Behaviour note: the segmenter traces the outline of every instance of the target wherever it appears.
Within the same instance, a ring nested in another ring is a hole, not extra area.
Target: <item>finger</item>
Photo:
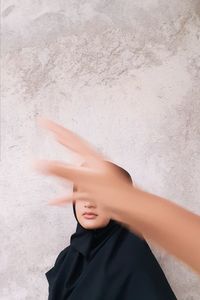
[[[89,193],[77,192],[71,195],[64,197],[51,200],[48,202],[50,206],[51,205],[57,205],[59,206],[68,204],[73,202],[77,200],[88,200],[90,198],[88,194]]]
[[[97,176],[97,172],[94,172],[93,170],[86,167],[82,167],[74,166],[56,161],[40,160],[35,163],[35,168],[42,173],[52,175],[72,182],[79,186],[83,185],[85,183],[92,182],[95,177],[96,174]]]
[[[89,166],[95,168],[103,169],[103,167],[105,167],[103,159],[104,158],[100,156],[98,157],[95,155],[91,155],[93,154],[89,155],[89,154],[87,155],[85,154],[84,156],[82,153],[82,158],[84,159],[84,163],[83,164],[88,166],[89,168]],[[56,139],[59,143],[65,147],[66,147],[66,141],[65,137],[64,139],[60,137],[56,137]],[[77,154],[80,156],[80,153]],[[68,149],[71,150],[73,149]]]
[[[106,173],[102,173],[100,169],[93,169],[83,166],[75,166],[57,161],[41,160],[35,163],[35,168],[39,171],[45,174],[58,177],[72,182],[76,185],[83,188],[83,190],[88,189],[91,191],[91,188],[93,191],[93,187],[101,186],[103,183],[106,188],[107,185],[110,186],[113,184],[121,183],[121,176],[117,171],[112,168],[114,167],[107,166]]]
[[[79,136],[71,131],[56,123],[52,121],[47,119],[42,118],[38,120],[40,126],[49,130],[55,134],[57,140],[66,147],[82,156],[87,160],[91,161],[99,166],[100,161],[103,159],[103,156],[98,153],[92,146]]]

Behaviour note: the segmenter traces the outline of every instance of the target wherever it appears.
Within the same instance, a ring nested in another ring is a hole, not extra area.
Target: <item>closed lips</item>
[[[90,212],[86,212],[82,214],[84,215],[93,216],[97,216],[97,214]]]

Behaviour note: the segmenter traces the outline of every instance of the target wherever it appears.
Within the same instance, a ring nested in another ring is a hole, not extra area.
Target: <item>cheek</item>
[[[77,199],[75,206],[76,213],[78,214],[82,213],[84,207],[83,206],[83,202],[82,201],[78,201]]]
[[[110,221],[109,217],[104,211],[100,210],[99,211],[99,219],[102,221],[100,222],[107,223]]]
[[[110,221],[111,220],[106,217],[102,216],[98,218],[97,221],[99,224],[99,226],[103,227],[107,226]]]
[[[76,203],[75,207],[76,215],[79,221],[80,221],[81,217],[82,219],[83,209],[83,205],[82,207],[81,203]]]

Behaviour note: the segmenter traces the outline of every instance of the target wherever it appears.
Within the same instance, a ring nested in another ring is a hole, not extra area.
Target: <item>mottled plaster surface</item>
[[[147,190],[169,198],[195,212],[200,213],[200,25],[200,1],[179,0],[173,1],[99,0],[91,1],[3,0],[2,5],[2,49],[1,134],[0,220],[1,236],[0,261],[0,300],[40,300],[47,299],[47,283],[43,274],[53,265],[56,256],[69,242],[69,238],[75,227],[70,206],[64,209],[50,207],[46,205],[48,199],[64,193],[66,186],[32,172],[30,163],[34,156],[66,159],[70,156],[35,125],[37,115],[44,115],[58,121],[82,135],[110,157],[129,171],[139,186]],[[185,266],[164,252],[152,246],[179,300],[200,300],[200,279]]]

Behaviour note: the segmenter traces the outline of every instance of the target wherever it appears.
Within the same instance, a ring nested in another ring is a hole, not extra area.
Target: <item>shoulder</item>
[[[59,263],[64,260],[69,251],[69,249],[72,247],[68,246],[62,250],[57,257],[55,263],[55,265]]]
[[[122,246],[124,246],[126,249],[127,245],[130,252],[134,251],[134,253],[140,252],[141,253],[146,252],[148,248],[150,251],[150,249],[145,239],[144,239],[138,235],[124,228],[121,234],[121,238]]]
[[[119,248],[118,247],[119,253],[119,255],[122,259],[124,264],[130,265],[133,266],[139,266],[143,265],[145,261],[149,260],[154,260],[155,258],[146,240],[140,237],[136,234],[131,232],[126,229],[125,229],[121,232],[121,236],[119,236],[119,244],[118,242]]]

